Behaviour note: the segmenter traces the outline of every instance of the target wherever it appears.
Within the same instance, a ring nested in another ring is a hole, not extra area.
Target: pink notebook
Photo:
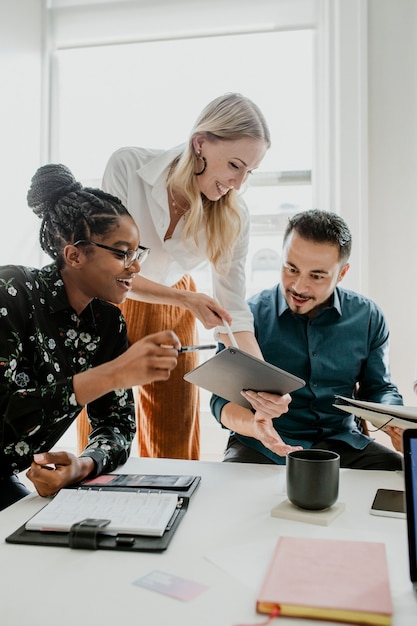
[[[392,607],[385,544],[376,542],[289,537],[285,536],[279,539],[257,599],[257,609],[259,613],[271,614],[275,612],[279,615],[315,619],[338,621],[346,623],[390,626],[392,616]]]

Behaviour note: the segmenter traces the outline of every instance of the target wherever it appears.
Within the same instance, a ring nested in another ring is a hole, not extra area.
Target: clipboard
[[[369,422],[378,429],[384,430],[386,426],[396,426],[405,430],[408,429],[417,428],[417,407],[413,407],[401,405],[394,405],[364,401],[337,395],[333,406],[340,410],[354,415]]]
[[[146,552],[161,552],[166,550],[188,509],[190,498],[201,481],[201,476],[194,476],[192,487],[186,491],[178,491],[178,502],[177,507],[163,535],[159,536],[129,534],[105,534],[105,527],[108,520],[104,519],[87,518],[72,526],[69,532],[26,530],[26,522],[15,531],[5,538],[5,542],[12,544],[37,545],[44,546],[94,550],[99,549],[135,552],[139,551]],[[149,492],[159,492],[159,489],[136,489],[136,491]],[[120,487],[114,487],[113,491],[125,491],[132,488]],[[87,488],[79,486],[75,488]]]
[[[214,356],[184,375],[185,380],[203,388],[223,398],[246,408],[251,408],[250,404],[244,399],[240,392],[244,390],[262,391],[282,395],[296,390],[306,385],[304,380],[263,360],[259,359],[236,347],[228,347],[219,352]]]

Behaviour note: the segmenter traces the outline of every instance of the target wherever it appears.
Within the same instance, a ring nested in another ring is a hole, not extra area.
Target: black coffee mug
[[[330,507],[337,501],[339,488],[340,457],[336,452],[318,449],[304,449],[297,451],[292,451],[287,455],[286,466],[287,495],[290,502],[300,508],[311,510],[322,510]]]

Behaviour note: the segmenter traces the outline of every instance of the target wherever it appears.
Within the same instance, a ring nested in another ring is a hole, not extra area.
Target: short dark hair
[[[38,217],[42,219],[39,238],[42,249],[55,260],[60,269],[63,264],[63,250],[65,246],[78,240],[88,240],[95,235],[106,235],[116,227],[121,217],[126,215],[131,217],[129,212],[118,198],[99,189],[86,187],[76,180],[70,170],[64,164],[47,164],[39,168],[34,174],[27,196],[28,205]]]
[[[352,244],[352,235],[345,221],[337,214],[330,212],[315,209],[298,213],[289,218],[285,232],[283,241],[284,245],[291,232],[296,231],[303,238],[310,241],[320,243],[329,243],[338,246],[339,250],[339,259],[346,262],[350,256]]]

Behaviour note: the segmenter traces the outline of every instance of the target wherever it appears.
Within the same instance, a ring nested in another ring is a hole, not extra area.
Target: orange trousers
[[[136,412],[138,447],[139,455],[145,457],[192,459],[199,459],[200,451],[200,416],[199,403],[200,399],[199,388],[183,380],[183,375],[198,365],[198,351],[179,354],[177,367],[172,371],[168,381],[160,381],[138,387],[136,397]],[[148,304],[128,298],[120,307],[126,321],[129,344],[149,334],[167,329],[173,329],[179,337],[182,345],[192,345],[198,343],[196,320],[188,310],[173,306]],[[84,409],[77,418],[78,452],[82,451],[87,443],[89,433],[91,429]],[[195,283],[190,276],[186,275],[173,288],[196,291]]]

